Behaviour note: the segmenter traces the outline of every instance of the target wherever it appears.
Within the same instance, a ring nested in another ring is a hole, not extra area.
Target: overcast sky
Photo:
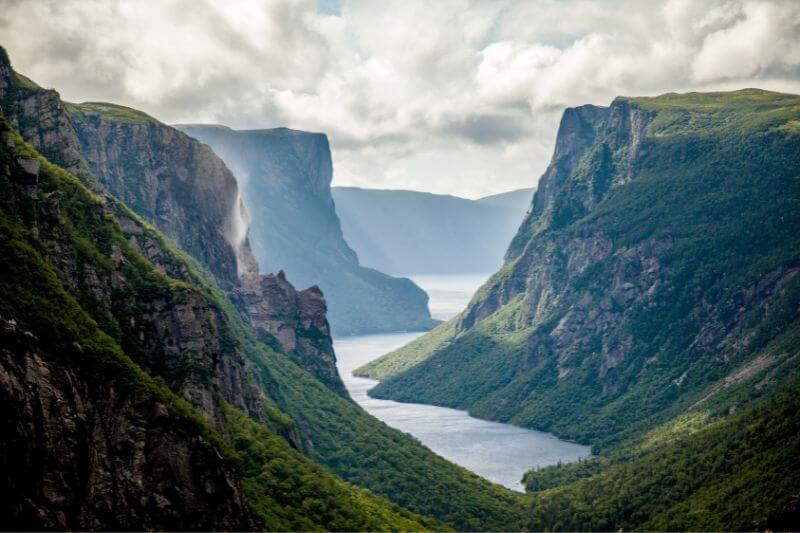
[[[666,92],[754,87],[800,93],[800,1],[691,0],[649,1],[419,1],[230,1],[172,0],[142,1],[0,0],[0,43],[8,49],[16,69],[45,86],[58,89],[68,101],[109,101],[139,108],[165,122],[214,122],[237,128],[289,127],[328,133],[333,148],[335,185],[413,189],[472,197],[534,185],[549,160],[562,108],[589,103],[608,105],[616,95],[652,95]]]

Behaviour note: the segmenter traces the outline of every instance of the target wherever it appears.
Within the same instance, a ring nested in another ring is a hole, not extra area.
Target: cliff
[[[4,114],[12,126],[32,144],[46,157],[79,176],[84,177],[88,175],[88,169],[82,157],[76,133],[58,93],[54,90],[41,88],[36,83],[13,70],[5,49],[0,46],[0,100]]]
[[[752,90],[729,93],[670,94],[655,98],[618,98],[608,108],[585,106],[564,111],[551,164],[541,179],[529,213],[507,251],[505,266],[481,288],[463,314],[399,351],[361,369],[360,373],[384,380],[371,393],[378,397],[467,408],[475,415],[543,429],[606,448],[740,387],[755,396],[762,395],[794,371],[796,347],[775,348],[792,338],[800,317],[796,303],[800,293],[800,213],[795,206],[800,198],[797,96]]]
[[[104,103],[84,103],[67,107],[76,130],[81,151],[92,173],[105,189],[162,232],[207,267],[224,287],[238,286],[237,270],[243,272],[254,267],[243,246],[246,235],[235,179],[223,162],[206,146],[142,113],[131,109]]]
[[[408,279],[391,277],[375,270],[360,266],[356,255],[344,239],[331,194],[332,162],[327,138],[323,135],[285,129],[237,131],[221,126],[180,125],[181,130],[207,144],[227,163],[239,180],[244,202],[250,215],[250,242],[262,272],[284,271],[293,284],[303,287],[317,284],[326,296],[331,326],[336,335],[374,332],[428,329],[434,325],[427,308],[427,295]]]
[[[3,52],[4,61],[0,61],[0,101],[9,120],[20,129],[23,137],[61,166],[74,172],[95,192],[114,202],[119,199],[204,265],[226,291],[235,291],[241,286],[240,276],[259,271],[247,238],[247,212],[240,199],[237,183],[228,168],[207,146],[139,111],[107,103],[64,104],[56,91],[43,89],[14,71]],[[293,355],[301,355],[299,361],[325,377],[339,393],[343,390],[335,365],[335,357],[330,340],[320,343],[317,337],[330,334],[314,330],[293,333],[298,338],[308,332],[313,336],[306,342],[280,347]],[[142,233],[136,224],[126,224],[135,243]],[[143,243],[152,259],[161,252],[161,247]],[[315,323],[325,323],[325,305],[314,307],[323,314],[314,318]],[[288,315],[284,330],[294,328],[297,323],[296,317]],[[273,324],[281,318],[276,315],[271,318]],[[128,219],[120,210],[116,212],[121,218]]]
[[[267,275],[249,274],[243,277],[241,287],[232,298],[245,312],[262,340],[268,344],[282,348],[288,354],[295,357],[299,364],[336,392],[346,397],[347,393],[338,373],[329,326],[326,316],[326,302],[319,288],[314,286],[299,292],[287,281],[283,272],[279,271],[277,275]]]

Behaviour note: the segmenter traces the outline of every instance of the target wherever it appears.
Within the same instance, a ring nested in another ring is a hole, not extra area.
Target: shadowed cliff
[[[343,335],[376,332],[430,329],[436,322],[430,316],[427,306],[427,295],[410,280],[388,276],[376,270],[360,266],[356,254],[344,240],[331,193],[332,165],[329,145],[326,135],[285,129],[237,131],[221,126],[181,125],[180,129],[210,146],[233,171],[239,181],[243,199],[250,216],[250,243],[263,273],[283,271],[291,282],[300,287],[318,284],[325,295],[329,308],[329,318],[334,334]]]

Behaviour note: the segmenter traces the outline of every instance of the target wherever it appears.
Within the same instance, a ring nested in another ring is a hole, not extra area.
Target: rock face
[[[534,191],[527,189],[506,193],[502,196],[476,200],[412,191],[368,189],[349,187],[332,187],[333,195],[346,240],[357,253],[362,264],[392,274],[447,274],[486,273],[495,271],[501,266],[508,243],[516,232],[530,203]]]
[[[751,387],[791,359],[792,350],[772,348],[799,328],[797,300],[800,294],[800,213],[793,206],[800,198],[797,122],[800,97],[754,90],[725,93],[666,95],[656,98],[618,99],[608,108],[586,106],[565,110],[551,164],[541,179],[529,213],[507,251],[505,266],[479,291],[467,309],[452,322],[360,372],[384,380],[372,393],[379,397],[465,407],[477,415],[555,431],[562,435],[602,444],[646,428],[731,386],[738,376],[747,374]]]
[[[279,271],[278,275],[266,275],[248,274],[243,277],[241,287],[233,298],[245,311],[252,325],[266,342],[273,345],[272,336],[286,353],[296,358],[302,367],[310,371],[324,383],[339,394],[348,396],[338,373],[329,326],[326,316],[326,304],[322,293],[316,285],[299,292],[287,281],[283,272]]]
[[[236,180],[224,164],[208,147],[138,111],[110,104],[87,103],[70,106],[70,117],[75,125],[82,152],[93,174],[106,189],[204,264],[225,288],[238,285],[238,274],[252,267],[252,260],[243,246],[246,228],[239,201]]]
[[[296,357],[299,363],[339,393],[344,393],[344,387],[339,378],[322,293],[317,289],[298,292],[281,274],[279,289],[275,284],[276,276],[258,276],[258,265],[252,253],[247,235],[247,212],[240,199],[236,180],[221,159],[206,145],[137,111],[109,104],[90,103],[72,107],[71,113],[86,159],[93,173],[112,194],[177,242],[184,249],[203,263],[229,292],[248,295],[242,308],[253,326],[275,335],[279,342],[274,347]]]
[[[211,146],[237,176],[251,220],[249,239],[262,272],[285,271],[288,279],[298,286],[319,285],[328,300],[330,322],[334,333],[341,335],[386,331],[430,329],[434,324],[427,308],[427,295],[408,279],[393,278],[375,270],[361,267],[355,253],[345,242],[330,191],[332,172],[330,149],[325,135],[297,131],[281,128],[270,130],[236,131],[220,126],[187,126],[178,128]]]
[[[232,463],[220,456],[217,450],[172,413],[167,406],[145,390],[132,390],[121,384],[100,382],[43,354],[34,335],[18,329],[14,321],[0,318],[0,429],[3,436],[0,481],[4,527],[19,530],[169,529],[174,530],[246,529],[253,527]]]
[[[75,131],[58,93],[54,90],[41,88],[33,82],[13,70],[5,50],[0,46],[0,104],[11,125],[29,142],[37,148],[48,159],[57,162],[66,169],[82,177],[88,174],[88,170],[83,160]]]
[[[12,147],[0,147],[4,230],[2,307],[4,315],[0,320],[0,389],[3,516],[11,529],[176,529],[249,528],[255,525],[243,499],[234,464],[211,443],[202,423],[198,422],[175,407],[178,397],[149,381],[119,349],[116,343],[126,346],[141,364],[162,376],[212,424],[222,428],[219,397],[247,409],[255,418],[263,417],[260,394],[249,386],[241,354],[222,346],[211,333],[220,323],[212,305],[197,293],[152,279],[145,283],[148,272],[139,255],[108,231],[110,215],[102,203],[85,204],[61,188],[53,190],[53,170],[49,167],[41,174],[40,160],[11,154]],[[76,211],[82,222],[95,231],[97,241],[76,239]],[[109,251],[109,257],[99,261],[95,246],[99,243]],[[99,332],[98,323],[114,333],[116,340]],[[23,237],[38,245],[26,249]],[[91,318],[77,303],[93,311]],[[73,207],[61,207],[62,197]]]

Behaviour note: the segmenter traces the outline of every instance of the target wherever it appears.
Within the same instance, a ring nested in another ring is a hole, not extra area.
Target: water
[[[432,317],[437,319],[446,320],[452,317],[464,309],[475,292],[489,278],[490,273],[482,274],[432,275],[412,275],[408,277],[427,292],[430,298],[429,307]]]
[[[531,467],[574,461],[591,455],[588,447],[561,440],[550,434],[521,428],[507,424],[485,421],[471,417],[464,411],[421,404],[402,403],[371,398],[366,394],[377,382],[373,380],[352,376],[354,369],[417,338],[423,333],[413,332],[346,337],[334,339],[340,374],[352,398],[368,412],[389,425],[412,435],[438,454],[494,482],[515,490],[522,490],[521,477]],[[436,318],[449,319],[464,308],[474,292],[489,275],[431,276],[412,276],[413,280],[429,293],[431,312]]]

